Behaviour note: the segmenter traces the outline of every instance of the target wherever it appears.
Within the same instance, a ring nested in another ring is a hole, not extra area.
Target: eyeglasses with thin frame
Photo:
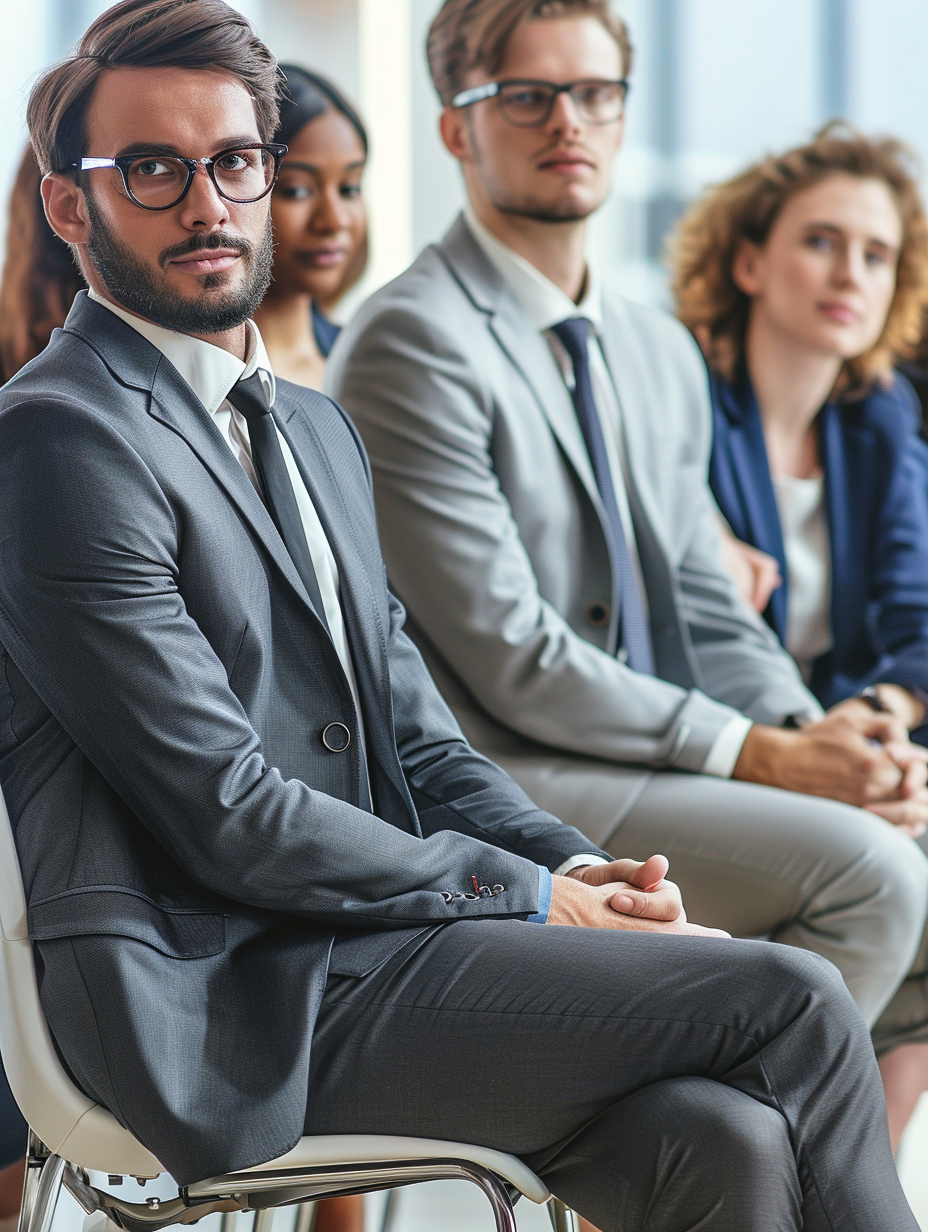
[[[230,202],[244,204],[256,202],[268,194],[276,183],[282,158],[289,148],[283,144],[262,143],[226,149],[209,158],[191,159],[180,156],[144,152],[111,158],[84,157],[68,168],[81,171],[100,168],[116,168],[120,173],[127,196],[136,205],[147,210],[165,210],[179,204],[189,191],[198,167],[204,167],[219,195]]]
[[[600,125],[616,122],[622,115],[629,88],[629,80],[585,79],[561,84],[533,79],[508,79],[503,81],[491,82],[462,91],[452,98],[451,106],[458,109],[495,97],[503,117],[511,124],[518,127],[538,127],[548,123],[558,96],[565,93],[569,94],[580,118],[585,124]]]

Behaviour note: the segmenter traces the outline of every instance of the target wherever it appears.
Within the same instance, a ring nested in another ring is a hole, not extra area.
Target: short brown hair
[[[31,91],[26,118],[36,157],[43,174],[65,170],[85,154],[85,117],[94,87],[105,70],[120,67],[173,67],[224,72],[242,81],[254,99],[257,124],[262,140],[271,140],[278,118],[279,76],[276,61],[246,18],[221,0],[122,0],[96,19],[83,36],[74,54],[44,71]]]
[[[733,267],[742,242],[764,245],[784,205],[793,196],[837,173],[881,181],[887,186],[897,206],[902,226],[895,292],[881,336],[869,351],[844,363],[837,389],[847,395],[864,391],[878,380],[887,378],[897,360],[911,357],[922,335],[924,310],[928,304],[928,224],[917,186],[917,161],[908,147],[893,139],[870,139],[839,120],[822,128],[810,143],[777,156],[770,155],[727,182],[712,187],[684,214],[669,244],[677,315],[696,337],[711,368],[732,380],[742,364],[751,300],[734,282]]]
[[[427,56],[433,83],[443,104],[448,105],[456,94],[465,88],[467,75],[478,67],[494,75],[503,61],[510,37],[521,21],[590,15],[600,21],[617,42],[622,56],[623,76],[627,77],[631,71],[633,52],[626,24],[613,11],[608,0],[446,0],[430,27],[427,42]]]

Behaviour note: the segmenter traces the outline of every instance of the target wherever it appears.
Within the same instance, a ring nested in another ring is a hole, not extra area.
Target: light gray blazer
[[[409,609],[411,630],[442,690],[475,746],[502,762],[552,751],[626,764],[628,799],[638,793],[645,767],[700,771],[720,731],[738,710],[759,722],[780,724],[786,716],[821,713],[786,653],[763,622],[739,600],[722,560],[707,474],[711,421],[704,366],[690,335],[670,316],[605,293],[603,346],[622,407],[631,484],[628,492],[646,588],[658,678],[636,674],[606,651],[612,630],[600,620],[612,588],[603,509],[571,398],[547,344],[459,218],[440,244],[427,248],[407,272],[374,295],[342,333],[328,362],[328,388],[357,424],[371,457],[382,544],[392,584]]]

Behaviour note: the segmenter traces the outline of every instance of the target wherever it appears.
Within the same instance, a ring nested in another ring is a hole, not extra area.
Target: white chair
[[[154,1232],[173,1224],[191,1223],[213,1212],[257,1211],[255,1232],[267,1232],[273,1208],[332,1196],[364,1193],[431,1180],[458,1178],[476,1183],[490,1200],[498,1232],[516,1232],[512,1201],[522,1194],[536,1203],[547,1203],[554,1232],[577,1232],[576,1216],[550,1194],[541,1180],[518,1158],[476,1145],[410,1137],[347,1135],[303,1138],[294,1149],[279,1158],[247,1170],[202,1180],[179,1190],[176,1198],[129,1202],[91,1184],[87,1169],[109,1174],[111,1184],[118,1184],[126,1174],[144,1182],[165,1172],[158,1160],[104,1109],[77,1090],[58,1059],[41,1006],[27,927],[25,896],[7,811],[0,791],[0,1054],[14,1097],[30,1127],[25,1187],[18,1232],[48,1232],[62,1182],[88,1215],[99,1210],[126,1232]]]

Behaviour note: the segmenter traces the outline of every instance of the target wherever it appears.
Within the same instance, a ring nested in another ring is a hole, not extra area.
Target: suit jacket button
[[[321,736],[322,742],[327,749],[335,753],[343,752],[349,747],[351,740],[351,734],[347,726],[340,722],[332,722],[324,728]]]
[[[586,609],[586,617],[589,623],[596,627],[602,627],[608,625],[610,617],[610,606],[602,602],[592,602]]]

